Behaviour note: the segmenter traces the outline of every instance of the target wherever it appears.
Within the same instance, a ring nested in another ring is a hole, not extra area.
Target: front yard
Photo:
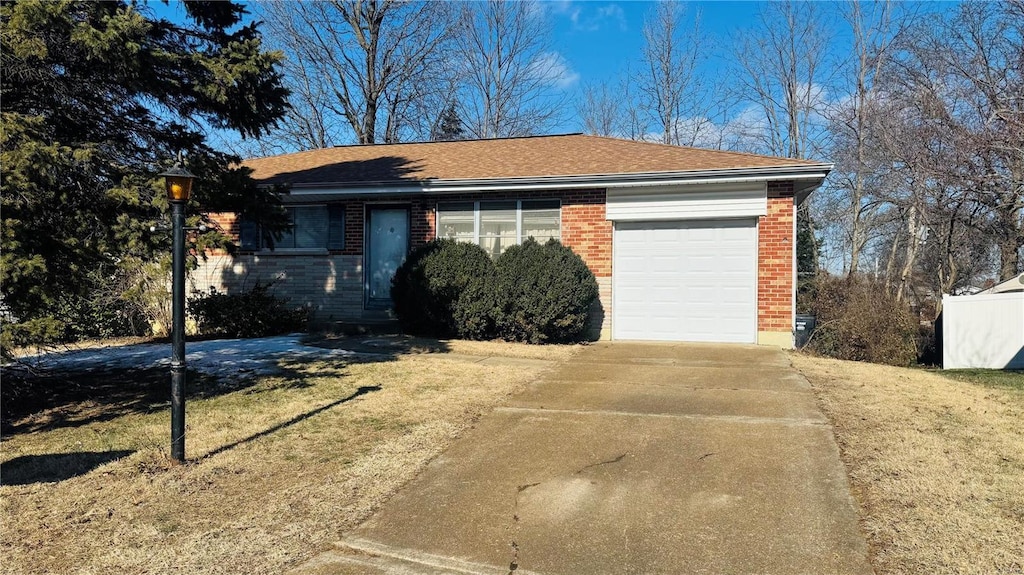
[[[872,564],[878,574],[953,574],[1004,575],[1024,573],[1024,373],[942,373],[812,357],[793,353],[793,364],[808,378],[833,426],[861,513],[862,525],[872,551]]]
[[[168,462],[169,413],[166,396],[170,381],[165,369],[117,370],[64,379],[49,409],[33,409],[8,421],[3,440],[0,495],[0,573],[279,573],[327,548],[344,531],[361,521],[486,411],[536,377],[550,361],[562,360],[575,351],[571,346],[528,346],[471,342],[432,343],[421,349],[389,348],[385,354],[282,361],[283,373],[254,375],[226,386],[215,377],[190,374],[187,450],[190,463],[179,467]],[[326,342],[329,347],[344,347],[344,343]]]
[[[31,396],[35,403],[5,420],[0,471],[0,573],[279,573],[317,554],[368,515],[485,412],[537,377],[547,366],[574,353],[573,346],[534,346],[481,342],[373,342],[359,350],[372,355],[344,355],[352,341],[320,341],[333,354],[278,361],[279,373],[269,375],[250,365],[242,378],[190,373],[187,466],[168,462],[167,370],[162,368],[110,370],[46,381],[48,393]],[[808,378],[833,426],[860,510],[875,569],[881,575],[912,573],[1015,574],[1024,572],[1024,374],[959,372],[951,374],[792,355],[793,364]]]

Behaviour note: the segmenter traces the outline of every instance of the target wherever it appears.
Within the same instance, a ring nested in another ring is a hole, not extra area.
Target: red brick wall
[[[352,201],[340,202],[344,206],[345,214],[345,248],[337,253],[344,255],[362,255],[364,250],[364,233],[367,204],[371,207],[388,207],[389,204],[379,204],[372,202]],[[395,203],[395,207],[408,207],[410,211],[410,240],[413,248],[434,237],[434,225],[435,221],[433,203],[421,201],[411,201],[413,202]]]
[[[435,198],[414,200],[398,204],[410,207],[410,227],[412,248],[434,239],[436,232],[436,202],[444,202],[515,199],[559,198],[562,204],[562,242],[580,255],[597,277],[611,277],[611,257],[612,223],[605,219],[605,202],[606,194],[604,190],[581,190],[577,191],[555,191],[457,194]],[[343,202],[345,209],[345,248],[337,253],[343,255],[359,255],[363,253],[365,210],[366,202],[358,201]],[[235,213],[210,214],[215,224],[234,241],[238,241],[239,226]],[[371,202],[370,206],[379,205]]]
[[[362,202],[346,202],[344,204],[345,221],[344,226],[344,248],[340,253],[344,255],[361,255],[363,252],[364,207]]]
[[[569,191],[562,197],[562,242],[581,256],[596,277],[611,277],[612,237],[612,222],[606,219],[606,190]]]
[[[230,212],[225,212],[221,213],[214,213],[208,214],[209,219],[215,230],[222,232],[232,238],[237,240],[239,232],[239,224],[237,214]]]
[[[605,219],[605,190],[591,190],[573,191],[545,191],[486,193],[472,193],[447,195],[420,201],[413,201],[411,211],[412,243],[414,247],[434,238],[436,233],[436,202],[489,201],[519,199],[537,199],[556,198],[561,200],[562,242],[579,254],[597,277],[611,277],[611,257],[612,223]]]
[[[223,212],[219,213],[211,213],[207,214],[213,229],[222,233],[229,237],[232,241],[237,243],[239,235],[239,220],[236,213],[229,212]],[[222,249],[208,249],[206,253],[211,256],[214,255],[224,255],[228,252]]]
[[[794,198],[792,182],[769,182],[767,190],[767,215],[760,218],[758,230],[758,332],[790,332],[793,326],[794,266]]]
[[[562,242],[580,255],[596,276],[611,282],[612,222],[605,219],[606,191],[599,189],[584,190],[457,194],[434,198],[419,198],[397,203],[410,208],[411,243],[414,247],[432,239],[436,233],[436,202],[444,202],[536,198],[558,198],[562,205]],[[768,183],[767,214],[759,219],[758,230],[758,332],[791,332],[793,319],[794,267],[794,198],[792,181]],[[345,248],[337,255],[360,256],[363,252],[366,201],[345,201]],[[209,215],[214,225],[237,241],[239,229],[237,218],[229,212]],[[387,205],[374,202],[368,205]]]
[[[416,247],[425,243],[433,239],[436,235],[436,219],[435,215],[436,209],[436,202],[432,201],[414,201],[411,206],[410,215],[411,241],[412,247]]]

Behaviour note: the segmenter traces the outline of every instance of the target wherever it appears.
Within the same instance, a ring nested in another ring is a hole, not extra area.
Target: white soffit
[[[613,221],[641,221],[741,218],[764,216],[767,212],[767,195],[765,182],[681,185],[635,188],[607,189],[606,218]]]

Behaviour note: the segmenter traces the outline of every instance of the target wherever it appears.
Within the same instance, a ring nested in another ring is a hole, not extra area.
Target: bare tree
[[[818,3],[785,0],[764,4],[760,12],[758,28],[745,36],[736,48],[735,59],[738,65],[736,93],[739,102],[747,104],[749,113],[743,118],[747,125],[738,127],[745,132],[744,139],[759,142],[759,151],[779,156],[804,158],[819,154],[826,147],[827,125],[824,118],[825,98],[831,79],[832,70],[827,60],[832,39],[830,29]],[[810,231],[802,236],[811,244],[807,251],[814,260],[812,267],[817,270],[819,247],[810,212],[810,202],[804,202],[798,213],[799,223]]]
[[[540,131],[555,118],[560,107],[559,102],[551,101],[555,96],[553,87],[565,78],[565,64],[549,46],[546,22],[540,9],[535,2],[490,0],[484,3],[463,3],[455,41],[456,51],[463,65],[460,71],[459,114],[469,135],[479,138],[489,138],[528,135]]]
[[[739,67],[736,90],[739,101],[747,104],[755,113],[748,115],[747,135],[760,142],[761,151],[775,155],[796,158],[805,158],[818,154],[824,147],[827,132],[822,112],[833,69],[828,62],[832,40],[831,28],[819,3],[785,0],[764,4],[760,11],[758,28],[745,36],[736,49],[735,59]]]
[[[634,78],[640,96],[638,106],[647,117],[653,130],[658,132],[663,143],[678,145],[694,145],[702,133],[711,123],[707,116],[703,86],[697,70],[704,51],[700,42],[699,15],[694,17],[692,25],[687,24],[685,5],[674,0],[659,1],[644,23],[643,34],[642,65],[640,71]]]
[[[955,12],[933,16],[905,36],[886,76],[885,97],[897,111],[886,115],[892,125],[885,149],[898,163],[900,169],[937,191],[922,214],[924,223],[943,244],[933,246],[945,255],[927,258],[936,289],[951,290],[980,272],[969,258],[979,259],[973,254],[962,249],[967,232],[984,238],[999,252],[997,274],[1005,278],[1020,271],[1024,231],[1024,70],[1019,64],[1024,60],[1024,20],[1012,17],[1021,10],[1020,3],[992,3],[969,2],[961,4]]]
[[[848,97],[839,101],[829,112],[833,149],[832,155],[837,161],[837,169],[833,175],[836,191],[843,199],[834,203],[839,209],[832,212],[836,220],[834,224],[844,229],[846,252],[849,258],[846,268],[850,276],[858,272],[862,253],[870,239],[870,229],[884,203],[873,192],[885,187],[888,173],[887,156],[878,153],[879,148],[871,133],[872,125],[885,110],[880,100],[876,81],[891,52],[892,45],[905,26],[905,19],[894,17],[895,5],[889,0],[865,4],[859,0],[849,0],[842,16],[851,29],[853,42],[851,60],[844,68],[849,71],[845,79]]]
[[[633,80],[634,75],[628,66],[618,83],[619,99],[621,107],[621,125],[623,136],[635,141],[645,140],[648,134],[647,122],[638,103],[637,88]]]
[[[359,143],[391,142],[422,135],[424,127],[420,121],[425,96],[443,75],[441,50],[451,33],[450,7],[444,3],[389,0],[327,0],[314,2],[265,2],[260,5],[259,15],[267,21],[267,38],[288,56],[287,75],[292,93],[292,110],[277,137],[290,146],[301,149],[322,147],[353,140]],[[433,115],[439,115],[444,105],[442,101]]]
[[[616,90],[611,90],[607,84],[592,84],[583,87],[581,99],[577,104],[577,112],[582,122],[584,131],[589,134],[603,136],[616,136],[622,134],[623,108],[631,103],[622,101],[622,92]]]

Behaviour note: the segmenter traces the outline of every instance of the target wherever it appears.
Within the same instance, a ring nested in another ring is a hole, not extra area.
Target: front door
[[[369,208],[367,216],[367,228],[369,232],[366,258],[366,305],[370,308],[386,308],[391,306],[390,292],[392,279],[398,267],[405,259],[409,246],[409,211],[405,208],[392,208]]]

